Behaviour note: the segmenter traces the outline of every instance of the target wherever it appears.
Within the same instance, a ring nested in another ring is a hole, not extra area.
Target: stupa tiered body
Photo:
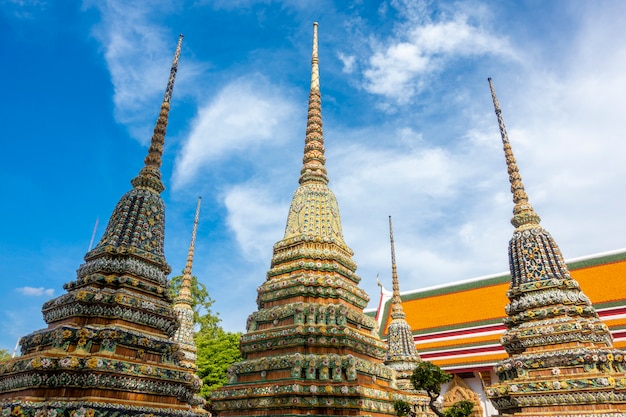
[[[193,416],[194,394],[199,389],[199,380],[193,373],[193,369],[181,365],[182,356],[178,344],[171,340],[179,325],[169,297],[167,276],[171,269],[164,258],[164,204],[160,194],[164,189],[161,179],[160,167],[171,99],[182,41],[181,34],[171,69],[169,80],[144,167],[132,182],[133,188],[119,200],[99,244],[85,255],[85,263],[78,268],[76,280],[65,284],[66,293],[44,304],[42,309],[47,328],[21,338],[21,356],[7,362],[0,368],[0,408],[15,417],[46,416],[100,417],[113,416]]]
[[[495,367],[500,381],[487,389],[487,394],[500,413],[505,415],[566,417],[581,416],[626,416],[626,381],[624,352],[613,347],[611,335],[577,282],[572,279],[558,247],[551,235],[540,224],[540,219],[529,202],[510,144],[493,84],[489,81],[503,143],[515,207],[512,221],[515,231],[509,245],[511,284],[507,295],[511,303],[506,308],[505,324],[507,328],[501,342],[509,356]]]
[[[290,415],[360,415],[383,416],[395,415],[392,403],[397,399],[407,399],[407,393],[395,388],[395,371],[383,364],[388,346],[378,338],[376,321],[362,313],[370,298],[360,287],[352,251],[344,242],[338,205],[335,196],[328,186],[322,127],[317,44],[317,24],[314,24],[312,72],[303,163],[298,188],[293,195],[283,239],[274,245],[271,266],[265,282],[258,289],[258,311],[249,316],[246,333],[241,340],[240,347],[244,360],[229,368],[229,382],[211,395],[212,405],[220,416]],[[426,396],[418,398],[420,410],[427,410]]]

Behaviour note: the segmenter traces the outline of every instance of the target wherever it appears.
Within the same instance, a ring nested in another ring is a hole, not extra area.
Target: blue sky
[[[402,291],[506,271],[512,204],[498,129],[486,78],[493,77],[520,170],[532,203],[568,259],[624,247],[626,123],[626,43],[626,6],[620,1],[364,1],[255,1],[251,0],[177,1],[90,1],[0,0],[0,50],[4,100],[0,101],[2,153],[0,174],[5,196],[0,207],[0,347],[12,350],[18,337],[44,327],[40,309],[44,301],[63,293],[63,284],[74,279],[98,218],[97,241],[114,207],[140,169],[158,112],[179,32],[185,35],[167,134],[163,169],[166,206],[166,256],[176,274],[184,268],[198,195],[203,197],[193,272],[206,284],[227,330],[243,330],[247,315],[256,310],[256,288],[264,281],[274,243],[282,238],[292,193],[296,188],[302,156],[309,82],[312,23],[318,20],[322,101],[329,176],[341,210],[345,241],[354,250],[364,290],[377,302],[376,274],[390,288],[390,263],[387,216],[393,215],[397,262]]]

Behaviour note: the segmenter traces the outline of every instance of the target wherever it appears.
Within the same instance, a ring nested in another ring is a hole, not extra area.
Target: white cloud
[[[622,26],[607,22],[622,21],[626,14],[593,5],[581,11],[582,23],[576,33],[538,34],[541,39],[500,36],[462,10],[437,22],[422,20],[418,4],[406,14],[407,22],[397,26],[393,38],[376,42],[373,55],[343,55],[345,69],[358,70],[356,63],[370,63],[365,73],[368,90],[391,101],[409,100],[421,89],[420,84],[448,70],[462,72],[487,60],[500,69],[504,60],[510,66],[498,74],[485,74],[478,90],[468,88],[459,102],[425,98],[420,105],[436,119],[444,116],[448,124],[422,117],[423,125],[414,122],[414,115],[390,118],[375,126],[350,126],[350,120],[325,124],[330,185],[339,200],[346,243],[354,250],[363,287],[375,300],[378,289],[373,278],[379,273],[387,288],[390,268],[387,216],[393,215],[398,265],[402,291],[504,271],[507,267],[506,243],[514,230],[509,223],[513,208],[497,125],[489,99],[486,76],[494,76],[513,146],[530,199],[567,258],[623,247],[626,230],[623,213],[626,202],[620,180],[626,176],[626,166],[619,158],[626,153],[626,142],[619,136],[626,128],[622,115],[626,86],[621,69],[626,66],[626,47],[620,43]],[[174,182],[177,187],[188,186],[203,170],[230,163],[238,153],[250,158],[236,169],[253,167],[255,174],[239,183],[228,177],[220,187],[220,201],[227,210],[226,221],[243,260],[230,262],[232,254],[216,251],[221,266],[205,277],[237,286],[237,291],[217,285],[213,298],[233,300],[225,303],[222,316],[230,318],[254,311],[255,285],[263,282],[273,244],[282,238],[290,194],[298,184],[290,185],[275,166],[300,159],[302,154],[275,151],[292,136],[292,122],[282,115],[293,111],[293,103],[271,82],[236,79],[199,110],[175,167]],[[567,38],[554,45],[567,45],[570,50],[550,51],[551,44],[542,40],[558,35]],[[524,51],[544,48],[544,53],[517,59]],[[294,122],[299,133],[304,131],[304,119]],[[448,136],[443,144],[433,135]],[[243,327],[245,317],[233,322]],[[304,111],[305,98],[296,106]],[[460,70],[458,57],[466,59]]]
[[[368,92],[381,95],[399,103],[405,103],[423,88],[425,77],[432,73],[440,71],[453,59],[490,54],[514,58],[515,54],[505,38],[489,32],[487,28],[471,21],[469,16],[459,13],[451,19],[434,22],[423,22],[422,18],[403,23],[391,40],[377,43],[373,53],[363,74],[365,79],[364,87]],[[411,15],[413,20],[418,18]]]
[[[236,241],[245,255],[254,259],[267,259],[271,253],[267,250],[276,242],[282,238],[276,231],[284,229],[288,210],[288,202],[276,200],[277,195],[268,188],[264,188],[261,184],[250,184],[240,185],[231,188],[225,193],[224,202],[228,211],[227,222],[230,229],[234,232]]]
[[[17,288],[16,290],[22,294],[28,296],[53,296],[55,291],[55,290],[51,288],[47,289],[43,287],[34,287],[24,286],[26,287]]]
[[[100,12],[102,20],[93,30],[94,35],[104,47],[104,54],[114,88],[115,119],[120,123],[126,125],[133,137],[145,143],[150,140],[151,132],[159,112],[159,106],[166,87],[177,41],[179,36],[160,23],[156,16],[171,12],[173,5],[165,1],[154,1],[147,3],[136,2],[110,1],[105,2],[89,0],[84,3],[88,7],[96,7]],[[204,65],[194,61],[183,44],[180,61],[184,63],[184,71],[179,71],[174,95],[186,93],[185,89],[186,80],[195,79],[204,69]]]
[[[269,84],[265,78],[256,75],[234,80],[223,88],[216,97],[199,110],[192,124],[192,129],[176,161],[173,179],[174,188],[182,187],[194,179],[204,166],[210,168],[210,163],[219,158],[226,158],[230,153],[241,152],[246,155],[266,149],[273,148],[282,143],[288,138],[290,123],[294,113],[295,107],[279,87]]]
[[[350,74],[354,72],[356,61],[356,57],[353,55],[347,55],[341,52],[340,51],[337,55],[343,65],[342,71],[345,73]]]

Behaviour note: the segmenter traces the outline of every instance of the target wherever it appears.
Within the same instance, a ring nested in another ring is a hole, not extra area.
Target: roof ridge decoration
[[[164,98],[144,167],[132,182],[133,188],[121,197],[111,216],[103,237],[95,248],[87,252],[84,264],[78,268],[76,280],[64,285],[66,293],[43,304],[42,311],[48,327],[23,337],[20,342],[22,355],[0,368],[0,408],[17,416],[64,415],[141,417],[146,415],[188,417],[205,414],[200,408],[202,401],[196,394],[202,383],[190,367],[184,365],[180,345],[171,339],[179,326],[168,291],[167,273],[171,272],[163,254],[165,206],[160,194],[163,189],[159,171],[169,108],[182,42],[182,34],[178,42]]]
[[[192,280],[192,270],[194,255],[196,238],[201,202],[201,197],[199,197],[197,204],[190,245],[181,283],[178,293],[174,301],[173,309],[179,320],[180,325],[173,338],[174,341],[180,344],[184,357],[181,362],[186,367],[196,370],[197,349],[194,339],[195,326],[194,313],[192,306],[193,301],[191,292]]]
[[[402,302],[400,293],[395,254],[395,249],[391,216],[389,216],[389,225],[392,267],[392,283],[393,289],[391,321],[388,327],[387,338],[388,348],[385,361],[385,364],[393,369],[397,371],[397,384],[399,388],[409,391],[414,391],[410,378],[417,362],[421,360],[416,349],[411,327],[406,320],[406,316],[402,306]]]
[[[485,391],[500,413],[521,416],[624,416],[626,393],[626,369],[624,365],[624,352],[613,347],[610,333],[576,280],[572,279],[557,244],[552,237],[539,223],[539,217],[529,203],[511,148],[492,80],[488,79],[502,139],[515,207],[512,223],[516,228],[509,243],[509,260],[511,275],[511,284],[507,296],[511,303],[505,307],[507,317],[503,320],[507,328],[500,341],[510,357],[495,366],[500,381]]]
[[[239,345],[243,360],[229,368],[229,381],[221,388],[211,393],[212,406],[223,417],[258,415],[367,415],[380,417],[395,415],[393,404],[394,399],[411,397],[411,402],[419,405],[418,409],[428,415],[428,401],[426,396],[399,390],[396,384],[396,371],[383,364],[388,347],[380,338],[376,321],[362,312],[370,298],[360,287],[352,252],[343,240],[338,204],[335,196],[328,186],[328,179],[324,165],[317,32],[318,26],[315,22],[313,35],[312,72],[303,164],[298,187],[292,197],[284,237],[274,245],[271,265],[264,282],[257,290],[257,310],[250,315]]]

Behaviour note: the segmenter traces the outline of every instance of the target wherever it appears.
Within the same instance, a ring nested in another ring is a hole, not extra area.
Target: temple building
[[[211,393],[212,408],[222,417],[249,416],[393,416],[395,400],[410,402],[419,417],[433,416],[427,395],[411,387],[410,376],[417,363],[426,359],[455,375],[444,388],[443,407],[464,399],[474,402],[473,417],[500,415],[527,417],[626,417],[626,333],[626,249],[566,262],[552,236],[540,225],[540,219],[529,202],[508,137],[493,84],[489,82],[504,149],[514,205],[512,223],[515,229],[509,244],[510,274],[506,273],[401,293],[396,261],[392,223],[389,217],[392,292],[382,289],[378,309],[363,311],[370,299],[360,287],[352,249],[345,243],[337,200],[328,185],[322,122],[318,51],[318,25],[314,23],[311,74],[303,163],[298,187],[292,197],[283,238],[274,245],[269,272],[258,289],[257,310],[250,315],[240,345],[243,360],[230,367],[227,384]],[[131,182],[133,188],[121,197],[96,248],[88,251],[74,281],[65,284],[66,293],[43,304],[42,312],[48,327],[21,338],[21,355],[0,365],[0,407],[4,417],[193,417],[205,415],[203,400],[197,395],[201,382],[197,375],[192,298],[192,270],[201,199],[197,203],[190,246],[179,292],[172,301],[166,279],[171,269],[164,257],[164,204],[162,199],[161,162],[171,100],[182,44],[180,35],[170,75],[144,166]]]
[[[164,257],[164,204],[160,194],[164,189],[160,170],[171,99],[182,43],[182,34],[178,42],[160,112],[143,167],[131,183],[133,188],[121,197],[97,246],[85,255],[85,263],[78,268],[76,280],[65,284],[66,293],[45,303],[42,309],[48,327],[21,338],[21,355],[3,364],[0,369],[0,406],[4,414],[16,417],[47,416],[101,417],[111,416],[170,416],[191,417],[197,414],[191,409],[196,405],[194,397],[200,386],[200,380],[184,360],[184,353],[172,339],[179,325],[169,294],[167,276],[171,269]]]
[[[417,359],[417,355],[387,355],[387,345],[379,338],[377,323],[362,312],[370,298],[357,285],[361,279],[356,275],[356,265],[352,258],[353,252],[344,241],[337,199],[328,186],[329,179],[325,165],[318,59],[317,22],[314,26],[311,81],[303,162],[298,187],[293,196],[287,219],[284,237],[274,245],[271,265],[264,282],[258,289],[258,310],[249,316],[246,333],[242,336],[240,347],[244,360],[229,368],[229,382],[211,394],[212,405],[220,416],[287,415],[315,415],[320,416],[347,415],[394,416],[393,402],[400,399],[416,404],[421,415],[429,415],[427,395],[398,388],[395,370],[384,364]]]
[[[416,348],[422,360],[432,362],[455,376],[451,386],[444,389],[444,402],[453,400],[468,399],[475,403],[475,410],[480,410],[480,415],[486,417],[498,413],[486,395],[486,387],[497,381],[498,377],[494,369],[498,363],[508,357],[507,352],[499,342],[506,328],[503,322],[506,316],[504,308],[508,302],[506,294],[510,286],[510,274],[502,273],[403,292],[401,298],[407,321],[411,329]],[[623,278],[626,274],[626,249],[613,251],[574,259],[565,263],[571,275],[585,291],[602,321],[608,326],[612,336],[614,348],[626,349],[626,288],[623,284]],[[387,339],[387,328],[391,321],[392,291],[382,289],[378,307],[365,312],[379,321],[381,338]]]
[[[475,402],[475,415],[558,416],[626,416],[626,391],[625,356],[621,348],[626,347],[626,289],[623,284],[623,277],[626,273],[626,249],[575,260],[566,265],[554,239],[539,224],[540,219],[529,202],[513,155],[497,98],[490,79],[490,85],[503,143],[515,206],[512,222],[516,229],[509,245],[510,274],[501,274],[409,292],[401,296],[417,349],[423,360],[428,360],[456,375],[444,392],[444,405],[464,399]],[[395,303],[391,292],[383,290],[378,310],[367,312],[375,316],[381,325],[381,337],[389,331],[390,311]]]

